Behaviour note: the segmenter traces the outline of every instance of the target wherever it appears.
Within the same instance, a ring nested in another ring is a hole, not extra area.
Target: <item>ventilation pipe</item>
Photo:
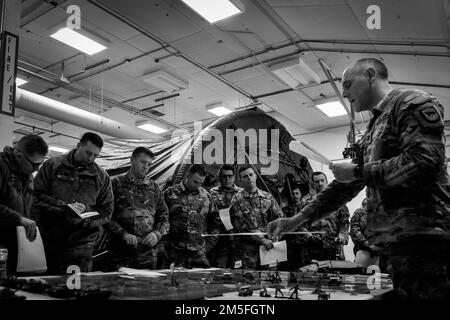
[[[16,107],[23,110],[68,123],[120,139],[136,139],[155,140],[156,136],[149,132],[93,113],[69,105],[20,88],[16,88]]]

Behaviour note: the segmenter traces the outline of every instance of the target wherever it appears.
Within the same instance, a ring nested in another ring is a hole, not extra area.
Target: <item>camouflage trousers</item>
[[[299,271],[297,270],[310,262],[305,260],[308,258],[306,244],[303,237],[289,235],[284,237],[287,242],[287,261],[281,265],[279,269],[289,271]]]
[[[241,261],[243,269],[254,270],[260,270],[261,268],[259,257],[259,246],[256,242],[254,243],[240,242],[235,242],[235,246],[232,255],[232,267],[234,267],[236,261]]]
[[[312,260],[322,261],[325,260],[336,260],[336,248],[334,244],[323,241],[314,240],[310,240],[306,242],[304,252],[304,260],[306,265],[311,263]]]
[[[175,267],[194,268],[209,268],[210,264],[205,254],[205,249],[201,249],[197,251],[193,251],[186,249],[181,249],[168,246],[166,248],[168,256],[169,263],[175,263]]]
[[[220,237],[215,247],[207,253],[207,257],[212,267],[227,268],[232,268],[232,262],[233,242],[230,238],[224,237]]]
[[[79,267],[81,272],[92,272],[92,259],[94,243],[92,242],[83,244],[75,245],[64,247],[46,246],[47,273],[55,275],[56,274],[66,274],[67,268],[69,266],[74,265]]]
[[[429,240],[427,239],[415,239],[398,243],[390,244],[387,249],[388,257],[387,267],[393,281],[394,288],[393,299],[418,300],[450,300],[450,240],[438,239]]]
[[[114,264],[115,264],[117,269],[124,266],[133,268],[142,269],[157,269],[157,261],[158,251],[156,247],[153,248],[140,244],[134,248],[130,248],[127,250],[112,250],[111,255]]]

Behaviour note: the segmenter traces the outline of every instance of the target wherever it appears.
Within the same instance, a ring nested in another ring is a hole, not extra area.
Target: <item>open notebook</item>
[[[73,217],[77,217],[77,216],[82,219],[85,219],[93,216],[97,216],[100,214],[96,211],[88,212],[81,213],[83,212],[78,211],[72,204],[67,204],[67,207],[72,210],[67,210],[65,211],[70,213]],[[76,216],[75,215],[76,213]]]
[[[17,229],[18,257],[17,263],[17,267],[16,271],[19,273],[31,272],[36,273],[42,273],[46,272],[47,268],[45,253],[43,244],[41,236],[38,227],[36,227],[36,239],[33,241],[29,241],[26,236],[26,232],[24,226],[18,226]]]

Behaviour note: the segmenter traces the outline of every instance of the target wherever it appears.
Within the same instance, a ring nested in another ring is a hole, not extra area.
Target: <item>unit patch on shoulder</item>
[[[438,110],[432,103],[427,103],[417,108],[414,112],[414,116],[423,128],[434,129],[438,128],[443,127],[442,117]]]
[[[429,107],[424,108],[420,111],[424,117],[427,121],[432,123],[436,122],[440,120],[440,117],[436,109],[432,106],[427,106]]]

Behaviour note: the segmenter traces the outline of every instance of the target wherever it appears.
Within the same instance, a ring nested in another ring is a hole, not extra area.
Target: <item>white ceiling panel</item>
[[[305,39],[360,39],[366,37],[365,32],[352,11],[347,5],[331,5],[327,6],[312,6],[290,7],[285,7],[275,8],[275,10],[290,26],[299,36]]]
[[[183,38],[172,43],[176,48],[195,60],[200,61],[205,66],[211,65],[240,56],[240,55],[249,53],[244,49],[235,43],[223,42],[219,42],[211,36],[211,34],[205,31],[201,31]],[[215,54],[211,56],[211,52],[215,52]]]
[[[238,86],[244,89],[252,95],[255,96],[272,92],[288,88],[279,81],[273,77],[268,77],[264,75],[260,76],[251,78],[236,82]]]
[[[189,35],[200,31],[201,29],[190,21],[183,15],[179,13],[171,7],[167,1],[151,0],[137,0],[129,1],[99,1],[119,13],[125,17],[132,20],[143,28],[150,31],[168,42],[172,42],[185,37]]]
[[[156,42],[147,36],[142,34],[140,34],[136,36],[127,40],[126,42],[143,52],[148,52],[161,48],[161,45],[157,42]],[[162,52],[166,52],[163,49]]]
[[[450,33],[446,19],[442,13],[444,10],[443,0],[414,0],[378,1],[375,3],[370,0],[348,0],[349,4],[361,24],[365,27],[368,16],[366,12],[367,7],[373,4],[378,4],[381,14],[381,29],[370,30],[365,28],[368,36],[372,39],[396,39],[400,40],[415,39],[422,39],[449,40]]]

